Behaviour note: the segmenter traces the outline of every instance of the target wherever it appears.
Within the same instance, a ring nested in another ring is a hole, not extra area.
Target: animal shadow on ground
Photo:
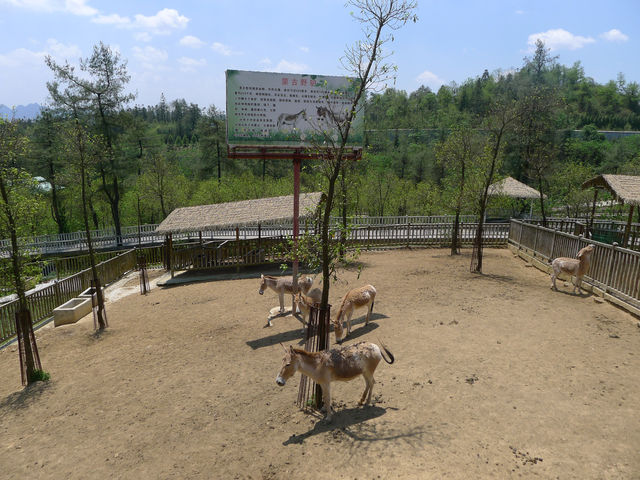
[[[253,350],[264,347],[268,347],[280,343],[292,342],[299,339],[302,344],[302,331],[299,327],[295,329],[271,335],[258,339],[246,341],[245,343]]]
[[[307,439],[313,436],[338,429],[345,431],[347,429],[361,423],[381,416],[386,412],[386,408],[375,406],[366,406],[364,407],[356,407],[340,410],[334,413],[333,418],[331,423],[326,422],[324,419],[320,419],[310,431],[300,434],[292,434],[282,445],[301,444]]]
[[[36,382],[27,386],[21,390],[13,393],[9,395],[4,399],[0,401],[0,410],[7,408],[10,409],[20,409],[25,408],[38,401],[42,395],[50,389],[51,385],[50,381],[45,382]]]
[[[364,443],[383,441],[397,441],[402,439],[412,444],[412,439],[421,439],[427,431],[420,427],[410,427],[406,430],[400,430],[394,429],[382,423],[368,421],[383,416],[388,409],[395,410],[391,407],[384,408],[374,405],[370,406],[349,408],[335,412],[331,424],[322,419],[316,423],[312,429],[305,433],[292,435],[282,444],[285,446],[304,443],[304,441],[318,434],[329,434],[336,443],[346,441],[353,454],[361,455],[366,448]]]

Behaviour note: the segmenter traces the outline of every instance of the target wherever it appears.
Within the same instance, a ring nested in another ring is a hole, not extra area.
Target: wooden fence
[[[90,287],[91,269],[88,268],[46,287],[27,294],[27,303],[34,325],[52,316],[54,309],[71,299]],[[136,267],[137,251],[132,249],[108,260],[102,262],[97,265],[98,275],[102,284],[106,286],[119,278],[125,273]],[[15,336],[15,313],[18,307],[17,299],[0,306],[0,344]]]
[[[611,220],[594,219],[591,235],[591,239],[605,243],[612,244],[616,241],[619,245],[623,243],[626,222]],[[571,218],[547,218],[547,228],[577,235],[582,234],[587,234],[586,230],[589,224],[589,219]],[[640,223],[632,223],[630,227],[628,247],[634,250],[640,250]],[[530,219],[525,222],[537,225],[542,225],[542,219]]]
[[[622,301],[640,310],[640,252],[600,242],[555,230],[511,219],[509,234],[509,243],[519,249],[525,249],[532,257],[547,263],[558,257],[567,257],[574,258],[579,250],[590,243],[595,246],[588,275],[584,277],[586,282],[595,286],[605,293]]]
[[[282,253],[286,248],[285,244],[287,237],[278,237],[233,241],[190,243],[175,245],[172,249],[171,270],[226,268],[230,266],[251,266],[285,261]],[[358,247],[366,249],[415,246],[448,247],[452,242],[453,223],[404,223],[402,224],[382,224],[348,229],[347,246],[353,248]],[[489,223],[484,226],[484,245],[490,247],[506,247],[509,233],[509,223]],[[477,223],[460,223],[458,237],[460,246],[469,247],[473,245]]]

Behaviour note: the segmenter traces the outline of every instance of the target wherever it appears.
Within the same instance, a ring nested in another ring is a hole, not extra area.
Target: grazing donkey
[[[284,312],[284,294],[288,293],[292,295],[292,312],[297,313],[295,295],[297,293],[293,288],[293,277],[291,276],[279,277],[267,275],[261,275],[260,286],[258,292],[261,296],[267,288],[270,288],[278,294],[280,306],[280,312]],[[309,276],[298,279],[298,289],[305,293],[308,292],[312,285],[313,279]]]
[[[556,279],[560,273],[566,273],[570,275],[575,275],[576,279],[574,285],[573,293],[575,294],[577,289],[579,295],[581,292],[580,287],[583,277],[588,271],[590,264],[590,257],[594,250],[594,246],[590,244],[579,251],[576,259],[564,257],[560,257],[553,260],[552,265],[553,271],[551,275],[551,288],[557,291],[556,283]]]
[[[365,323],[366,326],[369,322],[373,308],[376,295],[376,290],[374,286],[370,285],[361,287],[350,290],[343,298],[335,320],[333,322],[336,343],[341,343],[344,338],[351,333],[351,318],[354,310],[363,307],[368,307]],[[344,332],[342,320],[346,314],[347,331],[345,336]]]
[[[373,374],[381,359],[390,364],[394,363],[394,355],[382,344],[382,348],[389,358],[388,360],[378,345],[367,342],[361,342],[356,344],[317,352],[308,352],[302,349],[290,347],[288,351],[284,345],[285,353],[280,371],[275,382],[280,386],[284,386],[287,380],[299,371],[321,385],[327,422],[331,420],[332,416],[330,382],[335,381],[347,381],[355,378],[360,375],[364,377],[366,386],[359,404],[370,404],[374,382]]]

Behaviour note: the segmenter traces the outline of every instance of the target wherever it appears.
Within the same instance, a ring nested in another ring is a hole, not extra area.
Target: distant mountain
[[[42,108],[39,104],[35,103],[30,104],[25,106],[21,105],[15,107],[15,119],[35,119],[39,114]],[[0,104],[0,116],[4,118],[13,118],[13,112],[11,107],[8,107],[3,104]]]

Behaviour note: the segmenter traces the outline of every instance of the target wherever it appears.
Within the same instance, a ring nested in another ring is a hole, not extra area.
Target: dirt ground
[[[378,289],[372,322],[365,328],[363,311],[356,312],[352,334],[346,343],[384,340],[397,359],[393,366],[382,362],[377,369],[373,406],[356,406],[365,384],[361,379],[332,385],[335,414],[332,424],[296,408],[299,373],[282,388],[275,381],[284,354],[279,343],[297,345],[301,338],[300,322],[291,317],[277,318],[265,329],[267,312],[279,303],[275,294],[257,295],[259,271],[241,277],[155,288],[146,296],[139,295],[137,279],[132,277],[118,293],[108,291],[108,331],[96,337],[90,315],[72,326],[42,328],[37,333],[43,368],[51,374],[51,381],[22,389],[15,345],[0,352],[0,477],[39,479],[321,479],[537,478],[584,479],[640,479],[640,331],[637,318],[590,295],[573,295],[566,283],[557,293],[549,290],[549,276],[531,267],[507,250],[487,250],[483,275],[469,274],[470,251],[454,259],[445,250],[423,249],[366,253],[360,257],[364,267],[359,279],[355,270],[343,272],[329,295],[334,308],[348,288],[371,283]]]

